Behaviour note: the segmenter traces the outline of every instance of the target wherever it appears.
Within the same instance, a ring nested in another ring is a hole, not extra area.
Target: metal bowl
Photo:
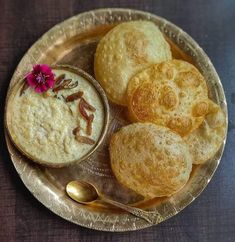
[[[32,156],[22,148],[20,143],[15,142],[13,136],[11,135],[13,131],[10,127],[8,117],[12,116],[8,108],[9,101],[9,97],[12,95],[16,95],[23,80],[21,79],[13,86],[11,88],[8,92],[6,103],[5,116],[5,126],[9,136],[11,140],[17,148],[23,154],[29,159],[32,161],[37,163],[43,165],[50,167],[59,168],[75,164],[85,160],[89,158],[99,147],[102,143],[104,139],[108,129],[109,119],[109,106],[108,101],[106,95],[104,91],[98,82],[90,75],[81,69],[70,65],[52,65],[51,68],[59,70],[63,70],[71,72],[82,77],[90,83],[96,90],[103,104],[104,112],[104,122],[102,131],[98,140],[96,143],[85,155],[78,159],[67,162],[61,163],[56,163],[48,162],[44,161]]]

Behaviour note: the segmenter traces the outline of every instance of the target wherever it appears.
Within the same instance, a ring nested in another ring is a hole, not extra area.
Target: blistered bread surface
[[[197,69],[193,65],[181,60],[171,60],[158,64],[154,65],[136,74],[129,82],[127,92],[129,116],[132,121],[137,122],[151,122],[168,127],[183,136],[195,129],[203,122],[204,117],[208,110],[208,92],[206,83],[203,77]]]
[[[180,136],[169,129],[165,127],[149,123],[136,123],[124,127],[118,132],[112,135],[110,146],[110,154],[112,170],[119,181],[124,185],[129,188],[146,197],[151,198],[155,197],[168,196],[176,192],[184,186],[188,180],[192,167],[192,159],[187,145]]]

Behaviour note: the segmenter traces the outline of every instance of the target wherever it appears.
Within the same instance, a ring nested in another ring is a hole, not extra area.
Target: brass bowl
[[[10,96],[12,95],[16,95],[16,92],[20,89],[16,88],[19,86],[18,84],[22,83],[22,79],[20,80],[9,90],[6,102],[5,119],[5,126],[9,136],[11,140],[17,148],[18,150],[32,161],[37,163],[43,165],[50,167],[59,168],[75,164],[85,160],[89,158],[99,147],[102,143],[104,139],[107,132],[109,121],[109,106],[108,101],[106,95],[104,91],[98,82],[90,75],[81,69],[79,68],[68,65],[52,65],[51,67],[54,69],[64,70],[67,71],[72,72],[82,77],[90,83],[96,90],[98,95],[99,95],[104,107],[104,122],[102,131],[98,140],[95,145],[86,154],[80,158],[72,161],[61,163],[52,163],[44,161],[41,160],[36,157],[32,157],[29,153],[24,150],[19,143],[15,142],[12,133],[8,120],[11,114],[8,108],[8,101]]]
[[[139,208],[152,210],[159,214],[161,218],[158,222],[163,221],[173,216],[185,208],[200,194],[210,181],[220,161],[224,148],[226,137],[217,154],[205,164],[194,166],[189,181],[183,189],[170,197],[166,197],[149,200],[144,200],[126,188],[122,187],[117,181],[111,172],[108,153],[109,138],[111,134],[124,125],[128,123],[125,118],[125,108],[119,107],[110,103],[110,122],[106,136],[99,148],[86,160],[75,165],[58,169],[42,167],[27,160],[13,145],[6,132],[6,139],[8,148],[12,161],[24,184],[39,201],[56,214],[67,220],[85,227],[106,231],[126,231],[137,230],[152,226],[146,222],[120,210],[102,203],[95,203],[90,206],[81,205],[68,198],[65,193],[65,186],[69,181],[78,179],[93,183],[103,193],[115,200],[125,203],[132,203]],[[172,48],[174,57],[186,60],[194,64],[201,72],[206,80],[211,98],[218,103],[227,115],[227,107],[226,100],[221,82],[213,65],[207,55],[191,37],[181,29],[168,21],[151,13],[127,9],[99,9],[77,15],[55,26],[41,37],[28,51],[20,62],[11,80],[10,87],[14,85],[24,74],[28,72],[34,63],[61,64],[68,64],[79,67],[93,76],[93,59],[97,43],[103,35],[120,22],[140,19],[153,21],[165,35]]]

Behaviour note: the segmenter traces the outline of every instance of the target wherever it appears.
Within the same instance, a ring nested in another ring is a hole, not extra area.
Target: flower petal
[[[50,89],[51,88],[54,86],[55,82],[55,80],[53,79],[47,79],[47,85]]]
[[[37,83],[35,79],[35,76],[31,73],[29,73],[26,78],[27,82],[29,86],[34,87],[38,84]]]
[[[44,85],[41,85],[41,89],[43,93],[44,92],[48,90],[49,89],[47,85],[46,84],[42,84]]]
[[[42,86],[37,86],[35,89],[36,92],[38,93],[42,93],[43,91],[41,87]]]
[[[32,72],[33,74],[37,74],[41,72],[41,65],[39,64],[37,64],[33,66],[33,71]]]
[[[37,64],[33,66],[33,70],[29,73],[28,73],[26,77],[28,85],[34,88],[35,88],[35,92],[39,93],[47,91],[48,89],[53,87],[55,83],[55,76],[50,67],[51,66],[49,66],[45,64]]]
[[[48,87],[45,85],[39,85],[41,86],[37,86],[35,89],[35,91],[39,93],[44,92],[48,90]]]
[[[42,73],[46,75],[50,75],[52,72],[51,68],[47,65],[45,64],[41,64],[40,68]]]

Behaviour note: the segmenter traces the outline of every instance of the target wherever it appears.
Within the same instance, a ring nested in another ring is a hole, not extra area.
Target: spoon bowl
[[[66,189],[67,194],[74,200],[80,203],[87,204],[92,202],[98,199],[99,197],[97,190],[92,184],[82,181],[72,181],[67,184]]]

